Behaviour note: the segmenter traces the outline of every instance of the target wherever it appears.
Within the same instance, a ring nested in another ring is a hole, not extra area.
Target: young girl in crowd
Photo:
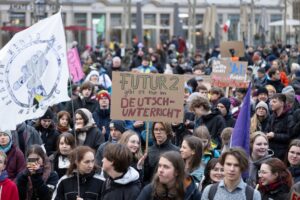
[[[70,133],[66,132],[59,135],[57,143],[58,149],[57,151],[52,154],[49,158],[51,163],[51,169],[57,173],[59,177],[60,178],[65,175],[68,168],[69,168],[70,162],[69,158],[68,157],[73,149],[75,148],[75,141],[74,136]]]
[[[186,175],[185,170],[185,165],[183,160],[178,152],[174,151],[168,151],[161,155],[158,164],[157,170],[153,179],[151,183],[144,187],[139,196],[136,200],[144,200],[148,199],[157,200],[163,199],[182,200],[200,200],[200,193],[195,184],[192,178]]]
[[[50,200],[52,196],[53,191],[58,181],[58,176],[55,172],[51,171],[50,162],[41,146],[37,145],[32,145],[29,149],[26,156],[27,160],[27,168],[17,176],[17,185],[19,193],[20,199],[25,200],[36,200],[41,199],[46,200]]]
[[[292,177],[289,171],[283,162],[277,158],[271,158],[264,162],[263,162],[258,172],[259,176],[259,188],[258,188],[261,194],[263,200],[276,199],[281,200],[288,199],[289,195],[290,188],[292,187],[293,183]]]
[[[224,170],[223,166],[219,163],[218,159],[214,158],[213,158],[207,163],[206,167],[204,171],[204,178],[201,184],[201,186],[200,190],[203,191],[207,185],[216,183],[221,181],[224,177]]]
[[[261,101],[256,105],[254,116],[251,119],[251,121],[250,132],[253,133],[256,131],[266,132],[267,127],[269,120],[269,111],[268,106],[265,102]]]
[[[8,178],[8,174],[6,170],[5,170],[7,162],[7,158],[5,153],[2,151],[0,151],[0,199],[3,200],[17,200],[19,199],[18,190],[16,185],[13,181]]]
[[[251,155],[249,165],[249,177],[247,181],[247,182],[250,186],[255,187],[258,182],[258,170],[259,170],[262,163],[267,160],[271,158],[274,154],[271,149],[270,151],[269,148],[269,144],[267,136],[262,132],[257,132],[251,133],[250,140],[250,147]]]
[[[39,132],[44,145],[45,151],[46,149],[47,156],[49,156],[56,151],[56,144],[58,136],[59,135],[55,128],[54,121],[53,122],[54,115],[53,113],[49,108],[44,115],[40,118],[38,120],[35,127],[38,132]]]
[[[67,132],[71,132],[71,128],[70,127],[71,123],[72,123],[70,114],[66,111],[61,111],[57,113],[57,122],[58,120],[57,127],[57,131],[61,134]]]
[[[131,166],[135,168],[135,169],[139,171],[142,170],[144,162],[145,159],[147,155],[145,154],[144,156],[142,153],[141,145],[141,141],[139,135],[135,132],[131,130],[126,130],[122,135],[118,143],[122,144],[125,146],[127,146],[133,155],[133,161]]]
[[[181,155],[185,163],[185,169],[186,173],[191,175],[194,180],[197,184],[202,180],[203,173],[203,169],[200,167],[202,155],[202,143],[200,139],[194,136],[185,136],[183,140],[180,150]]]
[[[75,121],[74,130],[76,133],[76,139],[78,143],[78,145],[85,145],[90,147],[95,150],[97,150],[100,145],[104,142],[104,137],[99,131],[95,124],[92,114],[88,109],[82,108],[75,111]]]
[[[194,131],[193,135],[197,137],[202,141],[203,151],[202,160],[201,165],[204,167],[210,159],[215,158],[219,158],[220,156],[220,152],[217,150],[216,149],[217,145],[212,142],[211,141],[211,137],[208,130],[206,126],[200,126]]]
[[[300,140],[298,139],[294,139],[296,140],[292,140],[289,146],[287,153],[287,164],[289,171],[290,171],[294,181],[294,183],[296,183],[300,181]]]
[[[95,166],[95,157],[94,150],[87,146],[79,146],[74,149],[70,155],[70,165],[67,171],[67,174],[61,178],[53,195],[52,199],[55,200],[69,199],[76,200],[83,200],[87,199],[92,200],[96,200],[100,199],[101,195],[101,189],[103,181],[100,179],[100,175],[96,173],[98,170],[97,166]],[[78,194],[78,187],[77,176],[79,176],[79,182],[80,194]]]
[[[7,155],[4,157],[8,158],[6,160],[5,168],[9,178],[14,181],[18,174],[26,168],[26,165],[23,153],[22,152],[15,144],[13,144],[12,134],[10,130],[5,130],[7,131],[0,131],[0,151],[2,151]]]

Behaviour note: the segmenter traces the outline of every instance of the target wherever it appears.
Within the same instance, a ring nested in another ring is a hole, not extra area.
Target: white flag
[[[40,117],[44,114],[48,107],[57,103],[70,100],[68,93],[67,86],[69,74],[66,53],[66,43],[63,24],[60,11],[58,13],[50,17],[40,21],[27,29],[16,34],[0,51],[0,130],[15,130],[16,125],[28,119],[32,119]]]

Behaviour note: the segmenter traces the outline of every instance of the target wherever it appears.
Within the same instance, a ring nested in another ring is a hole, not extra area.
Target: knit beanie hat
[[[269,111],[268,106],[264,101],[260,101],[256,106],[256,110],[261,107],[263,108],[268,112]]]
[[[284,87],[282,91],[283,94],[291,93],[295,95],[295,91],[293,87],[290,85],[285,87]]]
[[[99,101],[101,98],[106,97],[110,102],[110,95],[106,90],[102,90],[98,92],[96,96],[96,99]]]
[[[226,98],[227,97],[223,97],[217,102],[224,105],[227,111],[227,113],[229,113],[231,104],[230,99]]]
[[[9,136],[10,139],[12,139],[12,134],[10,130],[6,130],[4,131],[0,131],[0,133],[3,133]]]
[[[114,128],[122,133],[126,131],[125,122],[121,120],[112,120],[110,123],[109,127],[112,128]]]
[[[53,119],[54,117],[54,115],[52,111],[48,108],[44,115],[41,117],[40,116],[41,121],[43,119]]]

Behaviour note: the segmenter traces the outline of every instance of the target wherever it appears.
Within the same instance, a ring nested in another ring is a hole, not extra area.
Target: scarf
[[[266,185],[262,185],[261,181],[260,183],[259,181],[259,191],[260,191],[265,194],[268,193],[269,193],[278,189],[282,187],[285,184],[281,181],[279,181]]]
[[[61,133],[68,132],[69,131],[69,127],[61,126],[59,123],[57,126],[57,130]]]
[[[12,145],[12,140],[10,139],[9,143],[5,146],[0,146],[0,151],[4,151],[2,152],[6,153],[11,149]]]

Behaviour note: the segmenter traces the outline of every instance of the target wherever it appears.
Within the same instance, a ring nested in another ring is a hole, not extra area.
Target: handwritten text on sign
[[[212,85],[218,87],[229,87],[227,86],[233,87],[244,88],[248,87],[247,77],[246,73],[247,67],[247,62],[238,62],[227,60],[221,60],[219,61],[214,61],[213,65],[212,78]]]
[[[112,97],[112,110],[111,117],[112,119],[133,120],[151,121],[174,122],[183,122],[183,106],[184,102],[183,98],[184,90],[184,77],[177,75],[145,74],[121,72],[113,72]]]

